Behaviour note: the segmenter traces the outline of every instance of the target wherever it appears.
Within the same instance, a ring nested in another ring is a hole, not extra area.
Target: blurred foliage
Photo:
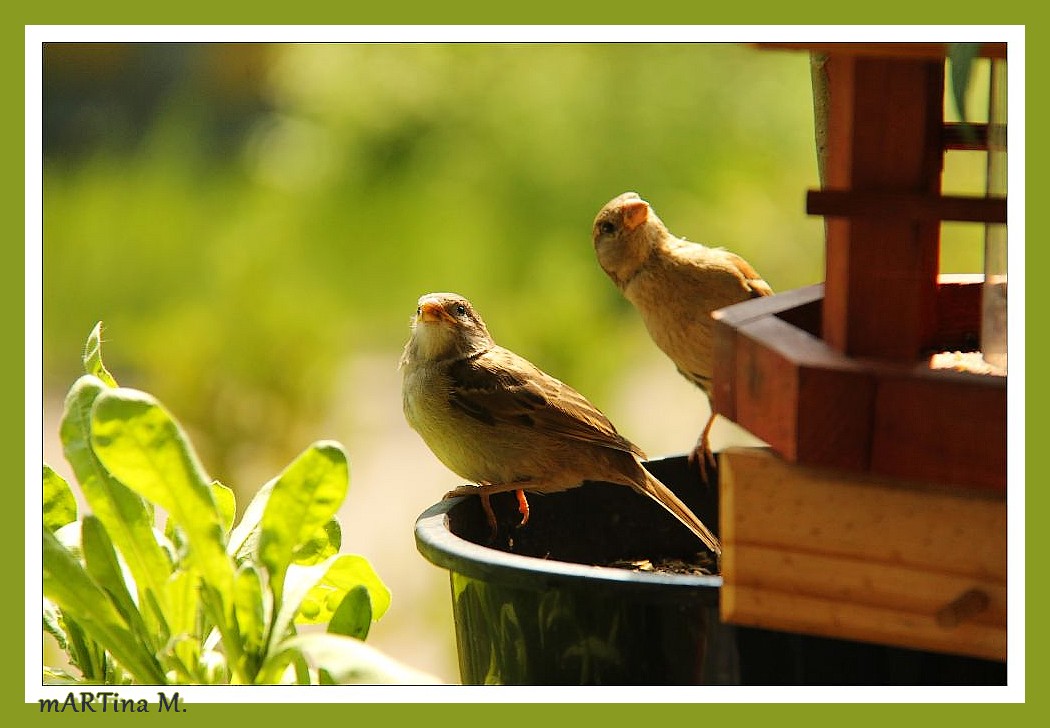
[[[266,452],[267,464],[286,461],[304,438],[344,435],[309,431],[325,415],[341,364],[357,351],[389,351],[393,368],[418,296],[432,290],[456,290],[475,302],[496,338],[595,399],[648,343],[638,318],[596,265],[589,236],[592,217],[609,198],[632,189],[650,200],[674,233],[733,249],[751,260],[778,291],[823,280],[823,222],[804,213],[804,192],[817,184],[808,57],[801,53],[759,51],[748,46],[689,44],[418,44],[412,45],[244,44],[48,45],[44,55],[44,387],[63,392],[75,376],[66,356],[93,322],[103,318],[118,342],[107,350],[128,383],[157,393],[189,426],[213,475],[235,481],[233,470]]]

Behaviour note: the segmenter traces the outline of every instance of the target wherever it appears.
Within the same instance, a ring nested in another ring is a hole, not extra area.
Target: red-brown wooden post
[[[944,69],[943,59],[891,59],[832,53],[825,64],[828,94],[826,188],[863,193],[895,193],[920,199],[938,196],[941,188]],[[846,355],[900,361],[917,360],[935,337],[937,321],[937,277],[939,265],[939,219],[901,215],[890,204],[880,213],[827,218],[826,273],[823,336],[829,344]]]

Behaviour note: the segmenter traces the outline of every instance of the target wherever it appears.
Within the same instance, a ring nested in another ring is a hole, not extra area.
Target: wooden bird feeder
[[[814,84],[823,189],[808,192],[807,213],[826,217],[826,283],[740,304],[717,312],[714,409],[766,441],[770,448],[732,448],[721,453],[721,528],[724,545],[722,619],[735,623],[1001,660],[1006,657],[1006,373],[937,368],[930,363],[933,353],[978,351],[982,314],[983,275],[939,275],[940,228],[943,220],[1006,226],[1006,196],[952,197],[940,192],[944,153],[951,149],[988,149],[996,124],[957,126],[944,122],[946,45],[884,44],[792,45],[812,53],[822,82]],[[1006,43],[982,45],[980,55],[1005,65]]]

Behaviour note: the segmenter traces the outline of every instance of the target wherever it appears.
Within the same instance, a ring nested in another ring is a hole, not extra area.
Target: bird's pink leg
[[[461,496],[482,495],[493,495],[498,493],[522,490],[523,484],[532,482],[523,480],[509,483],[494,484],[462,485],[452,490],[445,494],[444,499]]]
[[[490,541],[494,541],[497,534],[498,529],[496,517],[491,505],[490,496],[486,494],[482,494],[480,497],[481,503],[486,516],[487,521],[490,528]]]
[[[445,494],[443,499],[447,499],[462,496],[479,496],[493,535],[495,535],[497,528],[497,521],[490,502],[491,495],[502,492],[515,491],[518,503],[518,509],[522,517],[519,527],[524,525],[529,521],[530,511],[524,490],[520,487],[524,481],[516,481],[508,484],[490,484],[466,485],[460,486]]]
[[[709,436],[716,414],[712,412],[693,450],[690,454],[688,459],[690,463],[695,465],[700,469],[705,485],[708,481],[709,472],[713,472],[717,468],[717,463],[713,452],[710,447]]]
[[[530,513],[530,508],[524,490],[518,489],[516,492],[518,503],[518,510],[522,517],[519,527],[526,525],[529,519]]]

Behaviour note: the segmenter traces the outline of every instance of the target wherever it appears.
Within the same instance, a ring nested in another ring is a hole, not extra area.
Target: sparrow
[[[673,236],[650,205],[635,192],[625,192],[603,206],[593,221],[592,238],[598,262],[607,275],[639,312],[652,340],[671,360],[682,375],[702,390],[710,402],[712,388],[714,311],[753,298],[772,295],[774,291],[745,259],[722,248],[710,247]],[[713,408],[689,460],[699,465],[706,482],[708,469],[717,467],[708,437],[716,415]]]
[[[696,535],[715,554],[722,553],[718,539],[688,507],[641,465],[646,454],[617,432],[611,421],[581,394],[513,352],[496,344],[479,314],[467,299],[454,293],[430,293],[419,298],[408,341],[401,357],[403,407],[406,420],[440,461],[453,472],[477,485],[463,485],[444,496],[479,495],[484,499],[496,493],[512,491],[551,493],[578,487],[585,480],[624,485],[656,501]],[[489,510],[489,525],[494,528],[494,518]]]

